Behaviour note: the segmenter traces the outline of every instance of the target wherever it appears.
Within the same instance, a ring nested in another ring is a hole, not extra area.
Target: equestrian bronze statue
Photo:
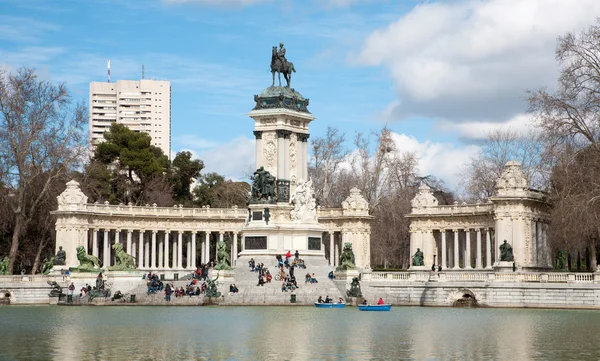
[[[272,86],[274,86],[275,73],[278,72],[279,86],[281,86],[281,74],[283,74],[287,84],[288,89],[291,83],[292,72],[296,72],[296,71],[292,62],[288,62],[285,56],[286,51],[283,43],[279,43],[279,50],[275,45],[272,49],[271,69],[272,77]]]

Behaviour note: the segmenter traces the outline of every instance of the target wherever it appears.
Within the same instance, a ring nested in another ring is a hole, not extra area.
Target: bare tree
[[[72,106],[71,98],[64,84],[54,85],[49,82],[40,80],[33,69],[22,68],[13,73],[0,69],[0,181],[9,191],[1,195],[11,198],[9,202],[14,218],[14,226],[9,254],[9,272],[12,273],[19,248],[19,242],[43,200],[47,196],[53,181],[78,164],[85,149],[86,138],[82,128],[86,125],[87,113],[85,106],[81,105]],[[41,175],[47,176],[43,185],[33,193],[32,186]]]
[[[460,175],[466,175],[461,182],[466,200],[471,201],[480,201],[485,200],[495,194],[495,182],[501,175],[508,161],[515,160],[519,162],[528,180],[533,188],[542,189],[547,188],[550,169],[550,163],[546,160],[544,144],[539,133],[535,132],[533,128],[525,134],[519,134],[516,130],[509,128],[500,128],[489,133],[479,153],[460,171]]]
[[[340,165],[344,161],[348,154],[348,150],[344,147],[345,139],[345,134],[338,129],[328,126],[324,137],[317,137],[312,140],[312,150],[311,165],[308,170],[315,186],[315,192],[321,206],[332,207],[339,205],[331,194],[335,193],[336,179],[339,175]]]
[[[543,133],[546,144],[546,155],[553,166],[550,191],[550,199],[553,205],[550,213],[551,225],[550,232],[555,250],[567,251],[571,254],[587,254],[591,256],[591,268],[596,269],[595,249],[600,243],[600,210],[599,205],[600,195],[600,104],[598,100],[600,95],[600,18],[596,23],[580,34],[569,33],[559,38],[555,56],[561,68],[556,91],[550,93],[544,88],[528,92],[530,110]]]
[[[583,147],[591,144],[596,147],[600,139],[600,103],[598,99],[600,95],[600,18],[595,25],[578,35],[570,33],[558,38],[558,45],[556,51],[556,58],[561,67],[557,91],[549,94],[545,88],[528,92],[531,113],[535,114],[538,124],[555,143],[570,143],[578,147]]]

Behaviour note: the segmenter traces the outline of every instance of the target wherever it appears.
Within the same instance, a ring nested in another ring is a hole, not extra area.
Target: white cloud
[[[551,1],[547,0],[465,0],[449,2],[427,3],[419,5],[393,23],[372,33],[367,39],[360,53],[354,60],[365,65],[384,65],[393,77],[400,101],[393,109],[395,119],[416,115],[459,121],[478,120],[491,122],[508,119],[523,111],[525,107],[523,99],[525,89],[555,84],[557,69],[554,56],[557,37],[571,31],[579,31],[591,25],[600,11],[600,1],[592,0]]]
[[[520,135],[524,135],[536,128],[533,127],[532,116],[529,114],[522,113],[514,116],[507,121],[502,123],[494,122],[466,122],[457,124],[449,121],[441,121],[436,124],[436,130],[444,132],[456,132],[460,138],[467,140],[485,140],[489,134],[495,130],[502,129],[510,129],[517,132]]]
[[[203,149],[215,147],[219,145],[219,142],[207,139],[205,139],[193,134],[186,134],[175,137],[178,143],[185,147],[189,147],[193,149]]]
[[[188,150],[192,153],[194,157],[203,161],[205,166],[203,173],[216,172],[229,178],[236,180],[244,179],[247,171],[252,170],[255,164],[255,140],[244,136],[240,136],[229,141],[208,149],[201,150],[197,148],[183,149],[181,150]]]
[[[459,183],[457,172],[458,167],[468,162],[471,157],[477,154],[480,148],[475,145],[469,145],[459,146],[449,143],[441,143],[428,141],[420,142],[414,137],[403,134],[392,133],[392,137],[400,151],[408,151],[415,152],[419,160],[418,165],[420,175],[432,175],[444,181],[446,185],[449,189],[456,189]]]

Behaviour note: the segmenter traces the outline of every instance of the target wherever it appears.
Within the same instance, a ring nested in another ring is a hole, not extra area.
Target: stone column
[[[143,267],[144,269],[144,234],[145,230],[140,230],[139,233],[138,253],[138,268],[142,269]]]
[[[183,233],[184,232],[180,231],[178,233],[178,243],[177,262],[177,267],[178,269],[182,269],[183,267],[182,259],[183,251]]]
[[[98,257],[99,250],[98,247],[98,234],[99,230],[98,229],[94,229],[93,231],[92,242],[92,254],[94,257]]]
[[[178,242],[174,240],[172,247],[173,247],[172,252],[172,260],[171,267],[174,269],[178,269],[178,251]]]
[[[487,228],[485,229],[486,233],[486,269],[492,269],[492,261],[491,256],[492,258],[491,251],[491,237],[490,230],[491,229]]]
[[[200,243],[201,260],[201,264],[207,263],[206,262],[205,258],[206,254],[206,249],[205,242],[203,239]]]
[[[225,232],[221,231],[219,233],[219,242],[223,242],[224,240],[224,233]],[[217,264],[219,262],[218,255],[219,254],[215,254]]]
[[[465,230],[466,234],[466,244],[464,268],[467,269],[472,269],[471,262],[471,248],[470,250],[471,244],[470,239],[471,229],[467,229]]]
[[[476,232],[476,242],[477,240],[476,250],[477,254],[476,255],[476,268],[481,270],[482,266],[482,247],[481,241],[482,243],[481,233],[481,229],[477,227]]]
[[[453,230],[454,234],[454,260],[453,269],[459,269],[459,233],[458,235],[459,230],[457,229],[455,229]]]
[[[535,219],[531,219],[533,220],[530,220],[531,228],[531,235],[532,253],[534,266],[539,266],[540,264],[539,260],[542,258],[540,257],[541,251],[540,242],[538,242],[537,233],[537,223],[538,223]]]
[[[165,241],[164,263],[164,267],[165,269],[169,269],[169,252],[170,234],[170,230],[167,230],[165,233],[165,238],[164,243]]]
[[[186,246],[186,269],[188,269],[188,271],[191,267],[191,253],[192,255],[191,248],[191,238],[188,237],[187,239]]]
[[[262,153],[263,149],[262,140],[262,131],[254,131],[255,139],[256,137],[255,154],[256,159],[255,164],[257,169],[258,168],[262,165],[263,165],[262,160]],[[203,259],[201,259],[201,262],[203,262]]]
[[[156,242],[157,232],[156,230],[152,230],[152,238],[151,243],[152,241],[151,258],[151,263],[150,268],[155,269],[156,269]]]
[[[551,253],[549,250],[549,245],[547,237],[547,232],[549,225],[546,223],[542,223],[542,228],[541,226],[542,234],[542,239],[544,246],[544,259],[545,261],[544,266],[551,267],[552,265]]]
[[[337,243],[335,243],[334,250],[334,265],[335,267],[339,266],[339,247]]]
[[[194,271],[196,268],[196,253],[197,255],[196,248],[196,231],[193,231],[192,233],[191,250],[191,255],[192,256],[188,255],[188,258],[190,258],[190,269],[191,267]]]
[[[120,242],[121,238],[121,231],[122,231],[121,229],[117,229],[115,235],[115,243],[122,243]]]
[[[439,260],[437,264],[441,264],[443,270],[445,270],[447,266],[446,259],[447,258],[446,253],[447,252],[446,245],[446,230],[442,228],[441,233],[441,263]]]
[[[109,232],[110,231],[105,229],[104,233],[103,246],[103,267],[106,268],[110,266],[110,247]]]
[[[277,138],[277,179],[285,179],[285,168],[284,170],[285,155],[284,146],[285,148],[284,135],[285,130],[277,130],[276,134]]]
[[[311,135],[307,134],[303,137],[302,145],[303,149],[302,150],[302,158],[303,160],[301,165],[300,166],[302,170],[302,174],[305,181],[308,177],[308,170],[307,172],[308,162],[307,152],[308,148],[308,140],[310,136]]]
[[[132,230],[128,229],[127,232],[127,253],[131,255],[132,255]]]
[[[210,233],[208,230],[205,234],[205,263],[209,262],[210,260]]]
[[[289,156],[290,133],[288,130],[284,135],[284,149],[283,147],[284,155],[284,177],[283,179],[289,180],[290,176],[289,171],[290,171]]]
[[[145,253],[144,262],[144,266],[146,269],[150,268],[150,261],[151,257],[150,252],[150,242],[144,242],[144,255]]]
[[[335,232],[333,231],[329,231],[330,243],[329,262],[331,266],[334,266],[334,246]]]
[[[165,234],[163,231],[163,235],[161,240],[159,240],[158,251],[158,267],[156,268],[163,269],[164,267],[164,250],[165,238]]]
[[[233,250],[232,267],[235,267],[237,262],[238,254],[238,233],[239,232],[235,231],[233,233]]]

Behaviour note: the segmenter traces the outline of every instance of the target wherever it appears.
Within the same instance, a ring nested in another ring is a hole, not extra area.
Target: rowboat
[[[391,304],[383,304],[381,305],[358,305],[359,310],[362,311],[390,311],[391,309]]]
[[[318,308],[343,308],[345,307],[345,303],[321,303],[315,302],[314,305]]]

